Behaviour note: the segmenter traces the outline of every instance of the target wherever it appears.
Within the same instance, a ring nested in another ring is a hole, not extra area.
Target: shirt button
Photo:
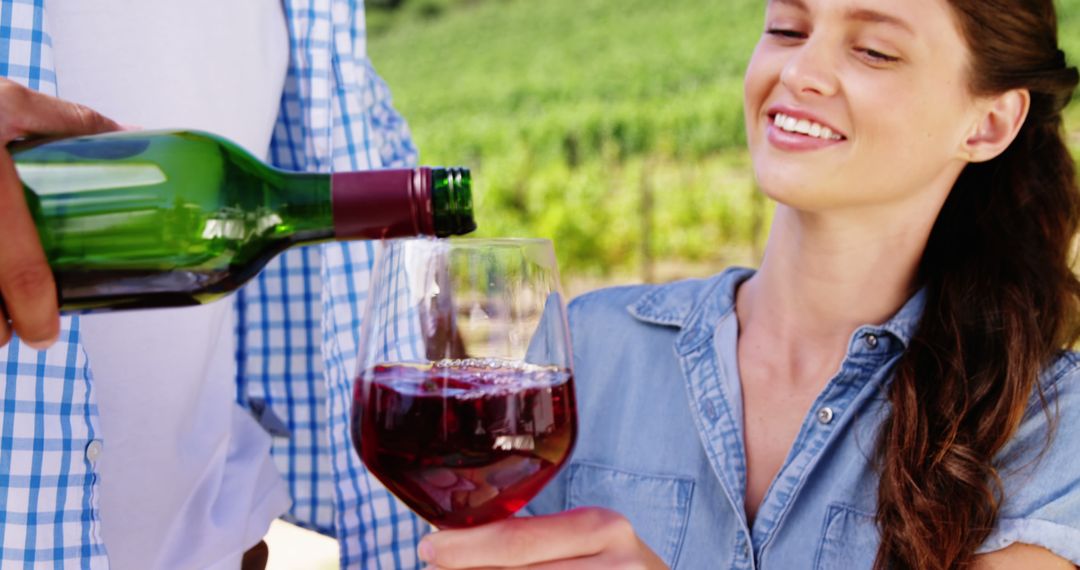
[[[867,334],[864,338],[864,343],[871,349],[875,349],[878,345],[878,337],[873,334]]]
[[[90,440],[85,449],[85,457],[89,462],[93,463],[97,461],[101,454],[103,449],[103,445],[100,440]]]
[[[817,418],[820,424],[830,424],[834,416],[833,410],[829,407],[822,407],[817,413]]]

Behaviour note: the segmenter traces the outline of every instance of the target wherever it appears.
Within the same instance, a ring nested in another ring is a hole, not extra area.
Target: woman
[[[745,100],[748,141],[759,186],[779,204],[760,270],[733,269],[709,280],[605,290],[575,300],[570,309],[583,429],[573,461],[530,508],[537,514],[586,505],[600,506],[433,535],[420,544],[420,556],[436,567],[632,568],[1071,568],[1080,562],[1080,463],[1073,448],[1080,434],[1080,356],[1061,350],[1077,339],[1079,285],[1068,263],[1080,211],[1073,163],[1062,140],[1061,112],[1078,81],[1056,43],[1056,18],[1051,0],[770,0],[763,33],[746,73]]]

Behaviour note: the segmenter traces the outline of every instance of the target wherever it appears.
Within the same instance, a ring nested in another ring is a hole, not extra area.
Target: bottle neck
[[[477,226],[474,218],[472,201],[471,174],[467,168],[453,167],[455,168],[431,168],[431,199],[434,221],[435,235],[440,237],[466,234],[475,230]]]
[[[289,243],[314,243],[331,240],[335,237],[331,190],[331,177],[324,173],[311,173],[290,172],[284,173],[278,186],[276,199],[280,201],[275,209],[281,214],[281,228],[287,231]]]

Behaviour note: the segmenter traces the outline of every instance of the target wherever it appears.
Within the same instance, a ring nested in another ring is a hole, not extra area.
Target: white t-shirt
[[[272,520],[289,508],[288,492],[269,455],[270,436],[234,402],[236,393],[232,301],[228,298],[202,307],[82,316],[81,325],[100,413],[103,449],[98,460],[102,535],[114,570],[237,568],[243,552],[262,538]],[[278,0],[50,0],[47,25],[51,31],[60,97],[88,105],[119,122],[144,128],[195,128],[221,134],[265,158],[279,105],[288,59],[288,37],[281,6]]]

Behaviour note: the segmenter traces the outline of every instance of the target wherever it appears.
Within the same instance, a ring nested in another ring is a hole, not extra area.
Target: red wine
[[[515,366],[499,361],[460,360],[442,362],[429,367],[379,366],[367,373],[367,381],[357,381],[352,421],[353,441],[367,467],[397,496],[422,517],[440,528],[470,527],[508,517],[527,504],[557,472],[569,456],[576,437],[576,412],[571,374],[567,370],[530,366]]]

